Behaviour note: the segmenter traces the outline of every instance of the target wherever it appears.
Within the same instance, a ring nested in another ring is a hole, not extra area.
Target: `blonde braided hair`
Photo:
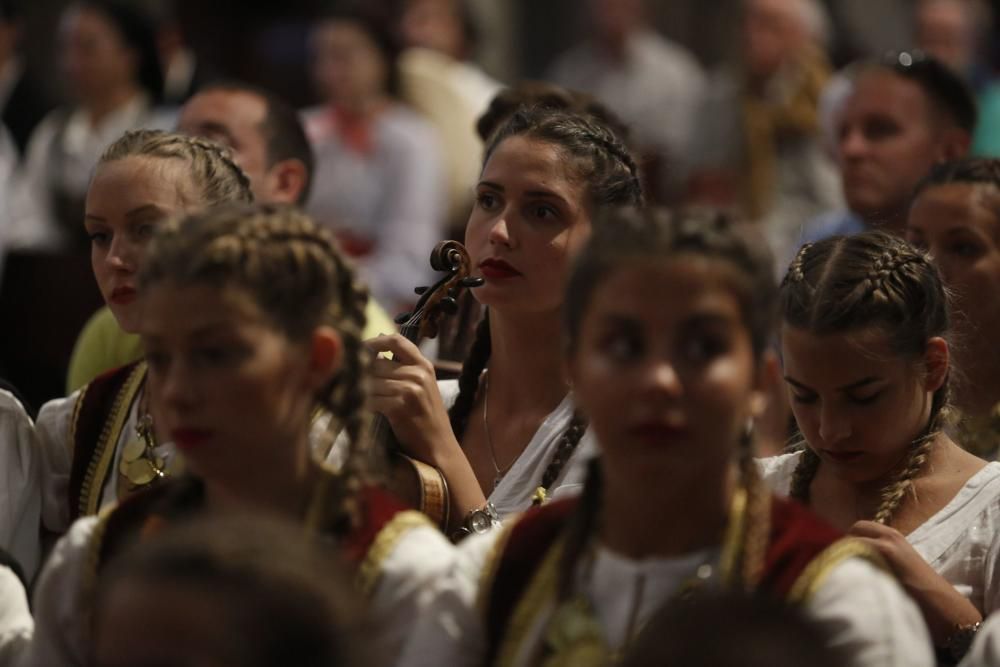
[[[237,165],[228,149],[220,144],[203,138],[155,130],[142,129],[129,131],[106,148],[98,162],[98,166],[129,157],[146,157],[162,159],[177,160],[184,162],[192,183],[200,190],[201,204],[207,208],[229,202],[253,203],[250,180],[243,170]]]
[[[318,404],[328,410],[349,437],[351,446],[340,476],[341,488],[335,491],[335,510],[325,525],[341,535],[359,522],[358,490],[369,480],[361,444],[366,423],[367,375],[369,355],[361,337],[366,321],[367,289],[359,282],[332,235],[299,210],[286,206],[221,206],[180,220],[169,221],[158,230],[140,276],[141,289],[166,280],[181,284],[208,283],[217,286],[234,286],[246,291],[276,327],[293,340],[306,340],[317,327],[327,325],[337,330],[343,346],[342,366],[315,398]]]
[[[946,336],[949,329],[948,296],[939,274],[927,256],[896,237],[880,232],[872,232],[851,237],[836,237],[803,247],[790,266],[782,285],[781,303],[785,324],[820,334],[843,333],[877,326],[887,333],[894,352],[906,358],[921,358],[930,337]],[[947,412],[949,388],[947,381],[934,394],[929,422],[921,434],[913,440],[898,471],[881,492],[880,503],[872,520],[888,525],[917,477],[924,468]],[[791,478],[790,495],[808,505],[810,498],[810,486],[819,469],[820,458],[805,442],[799,442],[802,453]]]

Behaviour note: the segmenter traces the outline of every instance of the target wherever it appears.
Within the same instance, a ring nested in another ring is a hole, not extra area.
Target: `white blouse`
[[[833,567],[805,605],[811,616],[832,628],[831,646],[841,647],[854,657],[857,667],[914,667],[935,665],[932,646],[920,612],[891,576],[864,560],[853,557]],[[480,665],[486,653],[486,630],[478,603],[484,567],[503,530],[495,530],[484,535],[471,537],[460,545],[454,569],[428,593],[433,599],[419,620],[403,652],[400,664],[404,667],[428,667],[442,665],[457,667]],[[635,612],[635,629],[643,626],[653,614],[687,582],[701,563],[718,561],[718,550],[701,551],[674,558],[631,559],[599,545],[590,568],[581,563],[576,574],[577,589],[589,602],[609,648],[619,650],[629,635],[628,621]],[[539,606],[512,664],[531,666],[555,609],[552,599]]]
[[[0,389],[0,547],[7,550],[19,563],[30,581],[39,565],[40,551],[39,523],[41,502],[38,481],[40,474],[40,464],[35,430],[29,417],[20,403],[10,392]]]
[[[19,615],[12,615],[9,621],[0,613],[0,641],[9,636],[11,641],[0,645],[0,656],[16,653],[21,665],[57,667],[86,665],[92,649],[93,564],[92,559],[95,535],[100,525],[97,515],[78,519],[57,544],[42,570],[33,596],[34,628],[30,641],[25,638],[32,633]],[[456,550],[433,525],[421,523],[406,528],[390,542],[388,552],[378,565],[378,576],[369,598],[372,634],[366,640],[373,651],[369,655],[375,665],[394,665],[400,649],[408,637],[427,600],[425,592],[438,579],[453,568]]]
[[[926,561],[961,594],[972,602],[984,616],[1000,607],[1000,469],[1000,463],[992,462],[971,477],[950,502],[907,536],[907,540]],[[792,475],[802,452],[796,452],[759,460],[758,464],[765,480],[776,493],[788,496]]]
[[[572,419],[574,408],[571,395],[567,395],[563,400],[544,420],[522,453],[517,459],[488,498],[502,518],[522,512],[530,508],[532,504],[532,497],[539,486],[545,471],[556,452],[562,436]],[[586,475],[588,461],[597,455],[598,451],[595,439],[589,428],[580,441],[555,482],[548,490],[548,498],[560,498],[578,494],[582,489]],[[459,393],[457,380],[445,380],[438,383],[445,407],[450,410]]]

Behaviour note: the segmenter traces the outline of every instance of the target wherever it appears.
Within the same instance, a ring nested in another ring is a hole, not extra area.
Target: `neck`
[[[342,100],[335,103],[334,106],[351,119],[358,120],[367,120],[375,116],[378,112],[382,110],[388,102],[388,98],[382,94],[376,94],[353,100]]]
[[[80,104],[88,116],[92,126],[97,126],[108,116],[117,111],[130,102],[142,92],[133,84],[126,84],[108,93],[84,101]]]
[[[533,410],[541,408],[549,412],[562,401],[568,391],[568,382],[564,375],[561,336],[561,320],[559,311],[549,315],[507,315],[491,309],[490,317],[491,353],[489,363],[491,401],[498,405],[497,414],[517,414],[521,407]]]
[[[668,484],[662,478],[636,484],[635,475],[616,475],[610,470],[606,471],[602,501],[605,519],[601,528],[601,540],[612,550],[634,559],[656,556],[674,557],[721,544],[729,517],[731,500],[737,483],[737,474],[731,465],[717,471],[673,476]],[[669,526],[671,530],[655,530],[655,526]]]
[[[302,521],[310,499],[322,473],[319,464],[308,455],[308,442],[296,450],[307,453],[290,461],[268,461],[266,465],[258,466],[259,474],[248,466],[239,467],[233,465],[234,472],[239,472],[232,479],[204,478],[206,506],[210,511],[262,511],[298,522]]]

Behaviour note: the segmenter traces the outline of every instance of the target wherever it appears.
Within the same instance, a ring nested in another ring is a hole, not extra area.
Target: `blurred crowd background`
[[[377,299],[390,312],[405,307],[410,287],[424,279],[411,256],[424,257],[435,239],[462,234],[483,145],[474,124],[499,89],[527,80],[549,81],[588,93],[620,115],[642,160],[652,200],[662,203],[696,202],[730,207],[759,222],[780,259],[796,247],[806,220],[844,206],[836,153],[836,117],[850,62],[903,50],[933,54],[961,74],[977,94],[981,110],[973,152],[1000,156],[1000,0],[368,0],[350,7],[352,20],[364,14],[364,22],[345,25],[344,3],[297,0],[266,2],[239,0],[139,0],[72,3],[61,0],[0,0],[0,275],[0,375],[19,387],[32,406],[64,393],[67,364],[79,330],[102,302],[93,280],[82,222],[82,203],[92,165],[106,144],[133,126],[176,128],[181,107],[201,85],[222,80],[250,83],[275,93],[299,111],[317,163],[305,209],[337,230],[343,244],[361,262]]]

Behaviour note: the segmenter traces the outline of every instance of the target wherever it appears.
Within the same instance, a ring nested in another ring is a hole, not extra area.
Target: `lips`
[[[660,444],[674,440],[676,440],[684,435],[686,429],[672,423],[660,420],[639,421],[628,428],[628,433],[633,437],[649,444]]]
[[[523,275],[517,270],[504,260],[493,258],[489,258],[484,260],[479,264],[479,268],[484,278],[488,280],[502,280],[512,278]]]
[[[180,450],[190,450],[199,446],[209,439],[212,435],[211,431],[203,429],[187,428],[179,428],[171,431],[171,438]]]
[[[118,305],[126,305],[134,301],[137,295],[135,288],[128,286],[120,286],[111,291],[110,301]]]
[[[841,464],[854,462],[863,456],[864,452],[858,450],[848,451],[820,450],[821,456]]]

